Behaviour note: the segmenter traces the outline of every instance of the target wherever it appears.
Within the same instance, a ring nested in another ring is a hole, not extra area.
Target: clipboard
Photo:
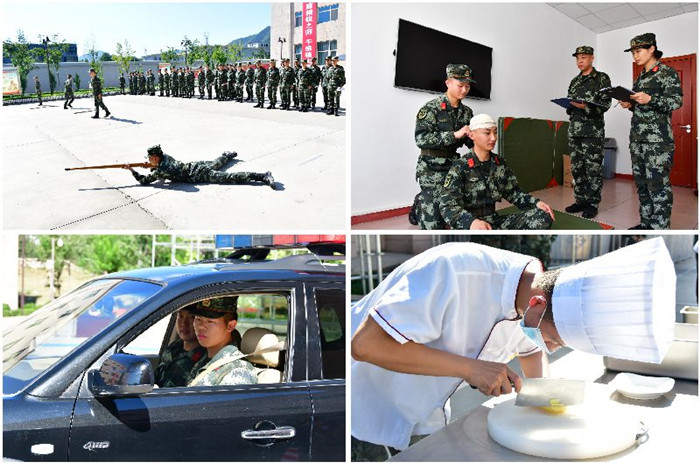
[[[605,108],[605,106],[595,102],[585,101],[580,99],[564,98],[558,98],[552,99],[550,101],[566,109],[570,109],[577,108],[570,103],[573,102],[584,103],[588,105],[594,105],[600,107]]]
[[[610,97],[620,101],[631,103],[635,102],[629,97],[636,92],[620,86],[612,87],[604,88],[600,89],[599,93],[607,93]]]

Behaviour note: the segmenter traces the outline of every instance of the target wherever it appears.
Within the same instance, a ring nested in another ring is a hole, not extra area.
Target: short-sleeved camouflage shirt
[[[257,384],[257,376],[256,371],[252,364],[241,357],[242,353],[233,345],[227,345],[220,350],[213,358],[203,357],[192,369],[188,381],[188,385],[197,386],[234,385],[245,384]],[[192,384],[198,374],[207,369],[209,365],[225,359],[231,359],[231,362],[224,365],[212,371],[202,378],[197,380],[196,384]]]

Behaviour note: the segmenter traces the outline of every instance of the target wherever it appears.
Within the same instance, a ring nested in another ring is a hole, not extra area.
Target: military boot
[[[339,108],[336,107],[334,110],[334,114],[335,116],[339,116]]]

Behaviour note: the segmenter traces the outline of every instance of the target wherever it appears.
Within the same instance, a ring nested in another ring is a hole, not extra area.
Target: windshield
[[[114,279],[104,279],[90,282],[39,309],[19,324],[3,332],[3,394],[11,394],[20,390],[78,346],[136,307],[143,301],[157,292],[162,287],[152,283],[137,281]]]

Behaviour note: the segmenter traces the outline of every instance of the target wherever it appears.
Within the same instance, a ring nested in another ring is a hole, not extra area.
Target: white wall
[[[415,166],[419,152],[413,137],[415,116],[422,105],[437,95],[428,93],[393,88],[395,58],[392,53],[396,46],[398,19],[404,19],[485,45],[493,48],[492,85],[491,101],[466,99],[465,103],[477,113],[488,113],[495,118],[506,116],[567,120],[565,111],[548,100],[565,95],[570,81],[578,72],[572,54],[576,47],[583,44],[595,45],[595,34],[546,4],[352,4],[353,69],[364,71],[352,74],[349,82],[352,87],[352,214],[356,215],[408,206],[419,189],[415,179]]]
[[[652,32],[656,34],[659,50],[664,51],[664,57],[680,56],[697,53],[698,41],[698,12],[693,12],[601,34],[597,36],[596,62],[595,66],[609,75],[613,84],[631,88],[633,82],[632,75],[632,61],[630,53],[622,51],[629,48],[629,42],[632,37],[643,33]],[[615,138],[618,144],[615,173],[632,174],[630,154],[628,146],[631,116],[630,112],[619,107],[609,109],[606,115],[606,137]]]

